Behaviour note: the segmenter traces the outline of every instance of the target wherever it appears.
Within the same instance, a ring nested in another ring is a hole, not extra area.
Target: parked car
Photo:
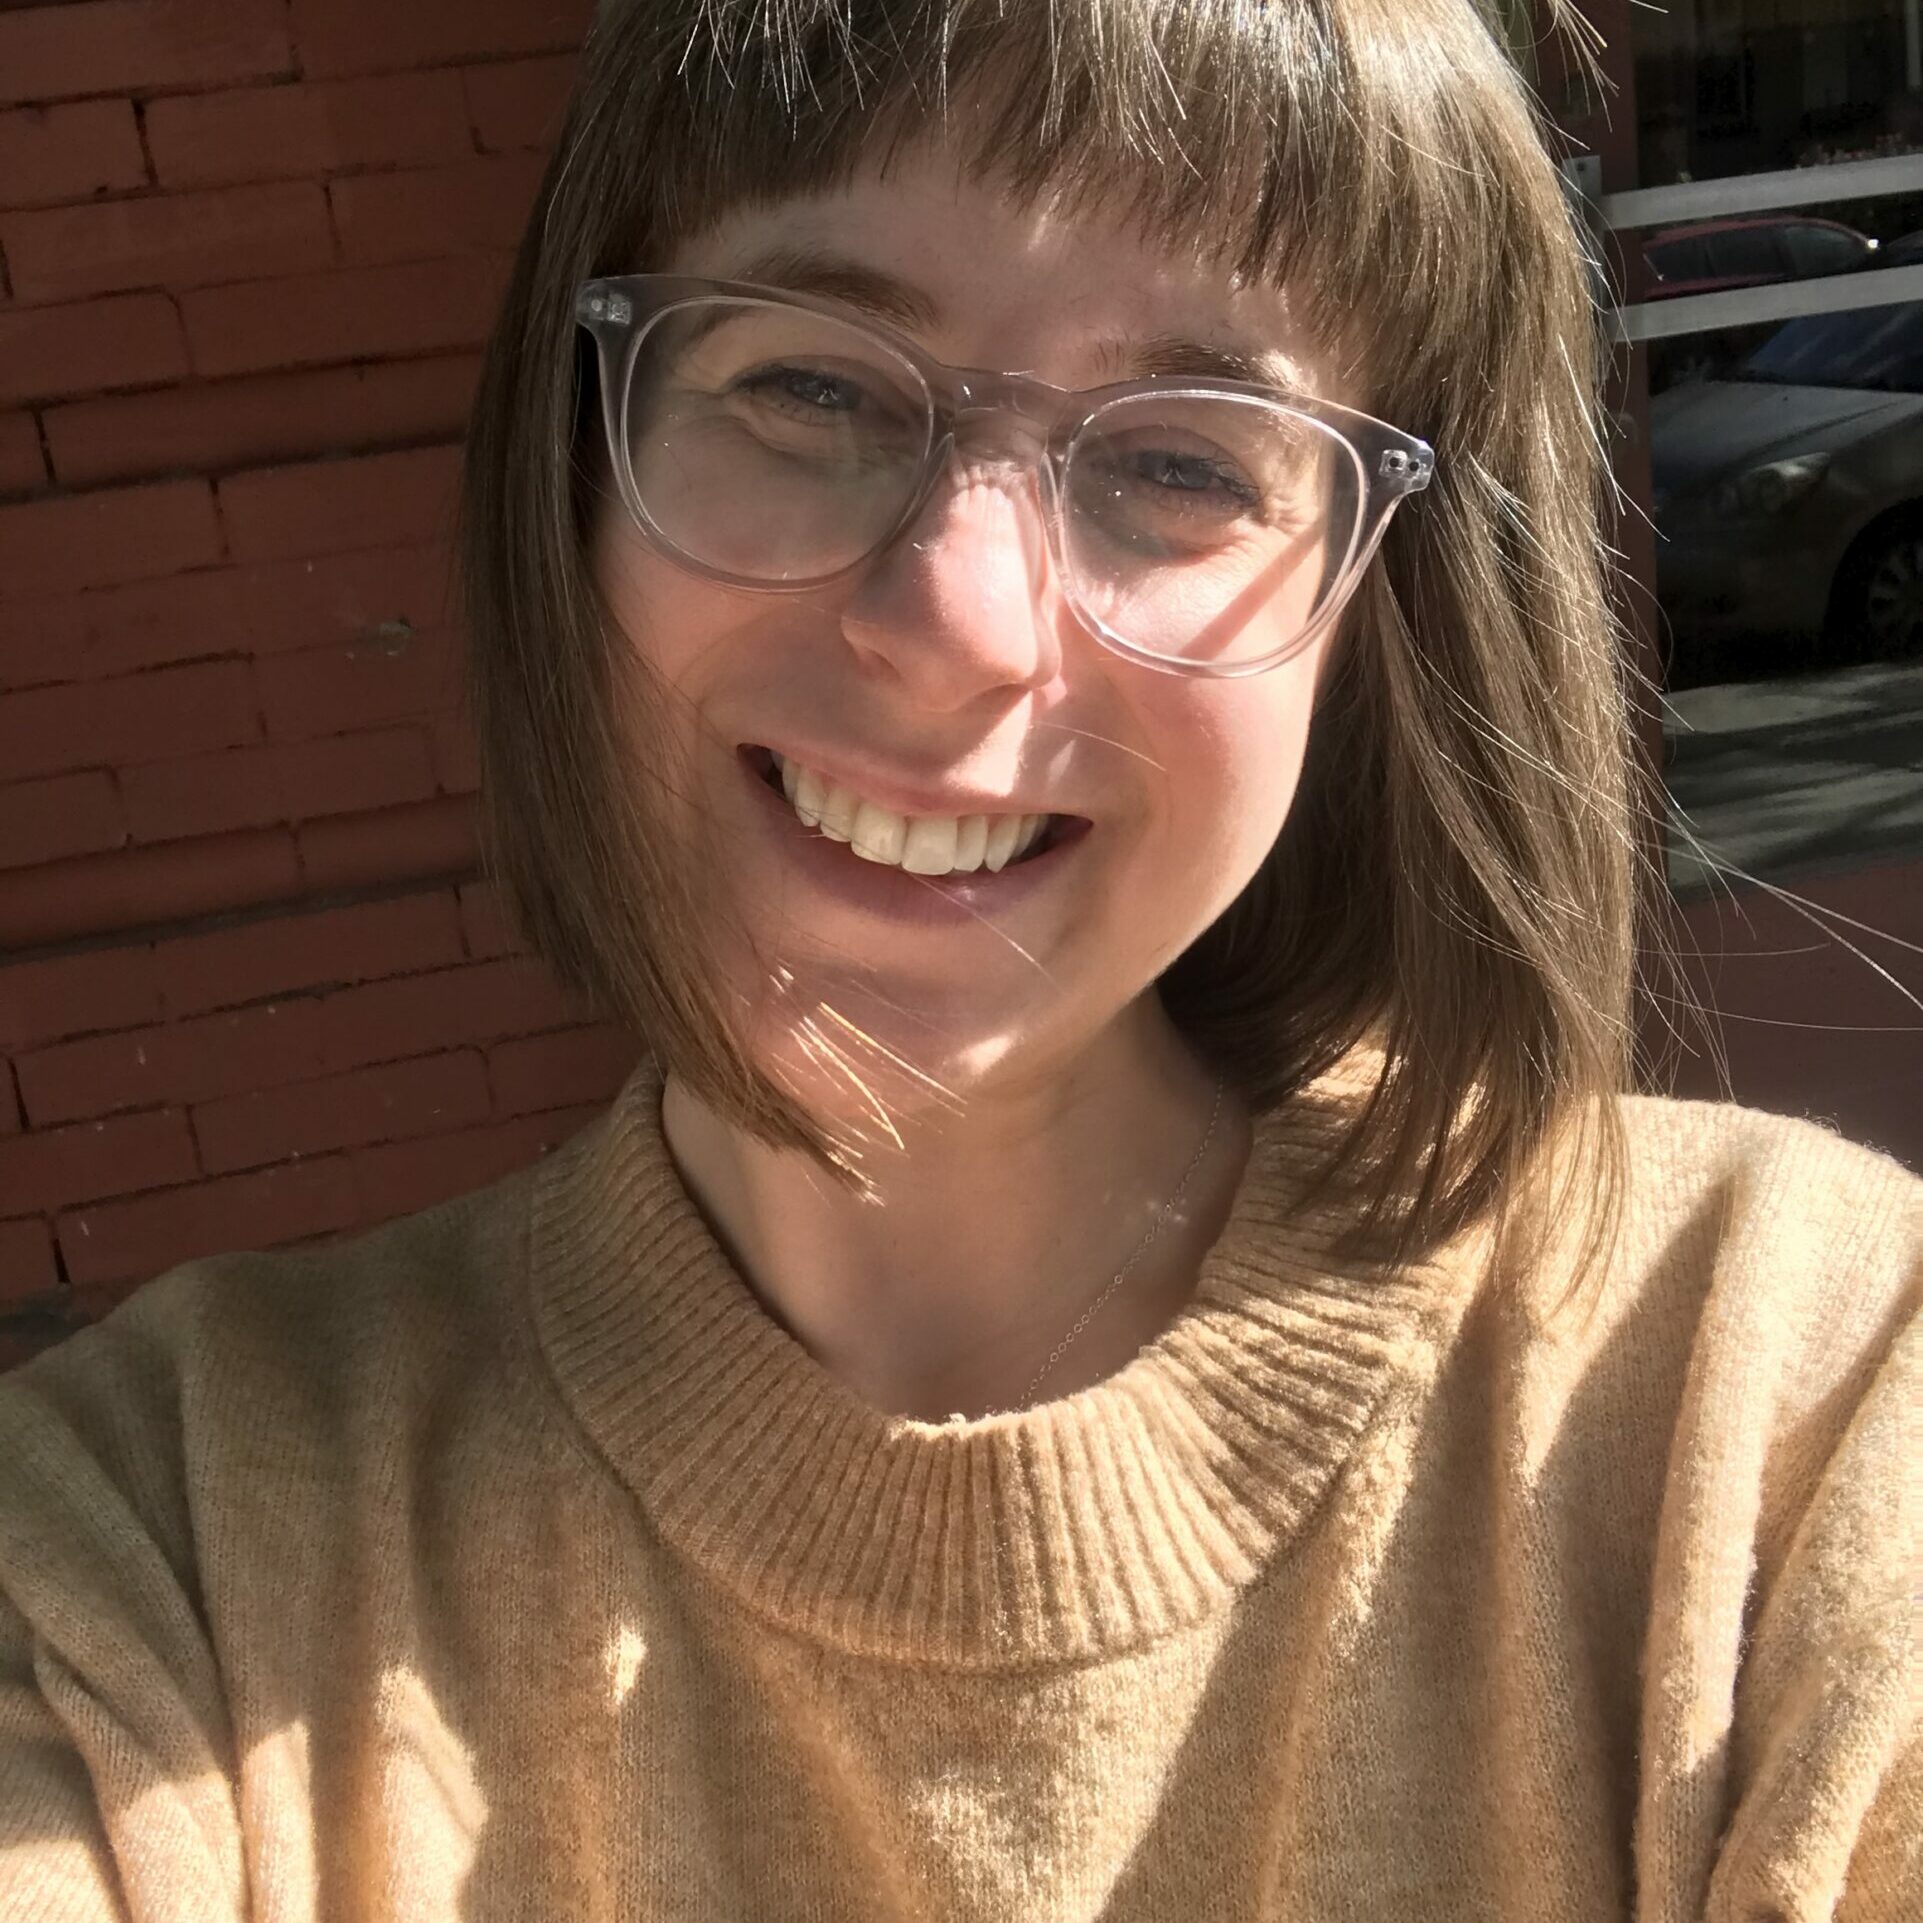
[[[1874,240],[1840,223],[1815,217],[1771,215],[1700,222],[1651,232],[1642,245],[1649,278],[1641,298],[1656,300],[1853,271],[1872,263],[1878,248]]]
[[[1891,658],[1923,653],[1923,302],[1805,316],[1783,323],[1724,378],[1682,383],[1655,397],[1650,408],[1659,594],[1680,646],[1735,635],[1825,638],[1825,658]],[[1879,265],[1923,264],[1923,234],[1880,249]]]

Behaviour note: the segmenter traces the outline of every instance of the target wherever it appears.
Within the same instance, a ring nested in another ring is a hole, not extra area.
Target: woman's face
[[[687,807],[708,817],[719,902],[714,963],[745,1013],[757,1057],[820,1112],[852,1108],[845,1079],[821,1067],[819,1042],[831,1043],[896,1106],[915,1107],[915,1081],[882,1072],[891,1056],[957,1093],[979,1092],[999,1078],[1052,1074],[1099,1041],[1245,886],[1277,836],[1294,794],[1326,639],[1257,676],[1214,679],[1164,674],[1115,655],[1077,622],[1050,567],[1036,489],[1020,462],[993,448],[954,459],[921,512],[889,549],[824,592],[756,594],[701,579],[651,550],[610,492],[592,537],[596,574],[619,622],[668,690],[666,721],[687,764],[686,792],[656,799],[670,826]],[[1064,388],[1092,387],[1168,361],[1171,341],[1241,352],[1281,379],[1327,392],[1280,294],[1152,249],[1127,224],[1017,209],[928,151],[831,195],[742,210],[680,248],[664,268],[702,277],[763,280],[805,268],[811,287],[891,282],[915,319],[895,323],[949,365],[1028,373]],[[1077,817],[1087,828],[999,871],[936,879],[867,860],[803,824],[766,778],[768,749],[906,817],[960,817],[965,852],[971,814]]]

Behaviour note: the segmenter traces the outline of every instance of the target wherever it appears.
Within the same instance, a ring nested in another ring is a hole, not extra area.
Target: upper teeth
[[[846,844],[861,858],[924,875],[972,872],[984,867],[995,873],[1031,849],[1049,821],[1048,814],[972,815],[958,817],[910,817],[868,799],[777,753],[772,756],[784,790],[802,823]]]

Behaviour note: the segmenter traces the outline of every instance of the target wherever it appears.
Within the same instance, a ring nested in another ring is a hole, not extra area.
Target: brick
[[[15,1067],[29,1124],[37,1128],[167,1103],[193,1104],[317,1077],[329,1071],[323,1046],[326,1027],[319,1001],[298,998],[26,1051],[17,1057]]]
[[[161,754],[184,755],[237,745],[259,737],[252,675],[244,662],[215,662],[160,669],[107,682],[32,689],[0,696],[0,766],[23,776],[146,762]]]
[[[16,1134],[22,1130],[23,1122],[11,1063],[0,1058],[0,1136]]]
[[[0,1305],[17,1305],[29,1298],[60,1287],[51,1229],[46,1222],[37,1220],[0,1221]]]
[[[256,667],[262,710],[270,736],[292,739],[322,735],[443,711],[457,703],[461,694],[459,636],[443,632],[409,635],[389,645],[374,643],[343,649],[324,649],[262,659]]]
[[[473,882],[460,887],[458,895],[462,932],[467,954],[474,959],[488,959],[520,954],[522,948],[511,927],[498,889],[490,882]]]
[[[568,1027],[582,1018],[534,961],[512,960],[440,969],[227,1011],[24,1050],[14,1062],[29,1123],[38,1129],[135,1108],[203,1102],[399,1060]],[[539,1106],[560,1106],[566,1094]]]
[[[334,181],[327,189],[344,260],[357,265],[440,259],[463,252],[513,249],[534,204],[544,165],[540,156],[512,154],[480,157],[431,169],[362,175]]]
[[[48,486],[48,471],[36,420],[28,412],[0,414],[0,496],[25,494],[42,491]]]
[[[140,844],[275,825],[286,820],[274,750],[259,746],[233,749],[121,770],[120,778],[131,838]]]
[[[154,957],[164,1006],[171,1017],[182,1018],[294,991],[361,983],[446,967],[462,959],[462,940],[456,901],[451,891],[441,890],[274,919],[157,944]]]
[[[480,867],[478,824],[471,796],[444,796],[401,807],[312,821],[294,831],[308,888],[316,892],[371,888],[413,882],[466,879]]]
[[[509,257],[472,255],[446,261],[341,270],[331,273],[197,290],[179,297],[193,365],[205,377],[476,348],[487,339],[508,278]]]
[[[0,509],[0,602],[63,593],[174,573],[221,559],[221,536],[208,483],[192,480],[35,501]]]
[[[329,1068],[338,1070],[563,1028],[579,1021],[579,1011],[570,1005],[543,968],[528,958],[512,958],[402,977],[335,992],[323,998],[324,1052]]]
[[[197,1172],[193,1141],[184,1112],[172,1108],[61,1127],[45,1128],[0,1141],[0,1212],[50,1211],[71,1204],[193,1179]]]
[[[76,304],[0,311],[0,404],[167,383],[186,375],[188,364],[185,334],[175,302],[163,294],[151,293],[104,298]]]
[[[0,601],[0,688],[96,679],[223,653],[266,653],[392,637],[406,630],[450,626],[454,599],[450,554],[442,544],[199,571],[165,580],[11,605]]]
[[[410,0],[404,8],[385,0],[292,0],[292,30],[305,73],[316,77],[440,66],[498,55],[572,51],[581,45],[592,22],[595,0],[546,0],[535,6],[524,0]]]
[[[335,254],[324,192],[316,182],[287,182],[139,198],[15,215],[0,220],[0,241],[5,245],[17,299],[46,302],[141,288],[187,288],[307,273],[325,267]]]
[[[17,1049],[97,1031],[141,1025],[156,1020],[160,1012],[159,980],[151,947],[104,949],[0,967],[0,1048]]]
[[[490,1098],[481,1055],[468,1050],[388,1064],[277,1090],[251,1092],[195,1108],[192,1120],[204,1167],[211,1173],[226,1173],[283,1159],[446,1132],[488,1119]]]
[[[154,101],[144,118],[157,178],[168,187],[200,187],[270,179],[309,178],[355,168],[425,165],[471,152],[467,99],[457,73],[400,73],[344,82],[233,89]]]
[[[453,626],[456,598],[450,549],[446,543],[429,542],[403,547],[383,546],[330,556],[316,555],[256,568],[250,575],[261,601],[249,644],[256,653],[292,651],[308,647],[396,640],[403,632],[440,630]]]
[[[0,869],[58,860],[122,845],[127,835],[120,800],[113,778],[103,771],[0,786]]]
[[[100,593],[81,596],[59,596],[9,603],[0,600],[0,691],[48,686],[88,677],[101,677],[128,667],[150,665],[139,658],[107,666],[93,648],[92,613],[106,597]]]
[[[601,1112],[591,1106],[520,1118],[509,1122],[363,1149],[352,1154],[351,1162],[364,1222],[374,1223],[416,1212],[496,1182],[555,1149]]]
[[[69,1308],[75,1329],[93,1325],[125,1304],[149,1277],[143,1275],[77,1289],[70,1284],[61,1293],[60,1304]]]
[[[463,794],[478,792],[483,782],[477,740],[465,712],[433,721],[432,727],[433,765],[438,786],[444,793]]]
[[[297,823],[339,814],[371,812],[429,799],[436,791],[435,771],[424,736],[415,729],[386,729],[276,746],[272,751],[279,765],[287,819]]]
[[[451,437],[464,434],[479,368],[478,356],[464,355],[191,385],[149,394],[77,402],[45,410],[45,426],[55,474],[62,487],[91,486],[189,469],[206,474]]]
[[[57,1236],[68,1274],[75,1285],[92,1285],[156,1274],[189,1259],[248,1249],[263,1249],[355,1225],[358,1206],[348,1159],[332,1156],[204,1182],[64,1214],[58,1219]]]
[[[635,1039],[617,1025],[599,1024],[550,1035],[501,1042],[488,1050],[488,1065],[497,1116],[504,1118],[568,1105],[606,1101],[620,1089],[642,1054]]]
[[[93,94],[207,88],[284,73],[292,62],[281,0],[94,0],[90,3],[0,12],[0,104],[55,100]]]
[[[302,891],[301,866],[291,831],[274,828],[133,848],[15,871],[0,894],[0,950],[108,935],[287,900]]]
[[[463,68],[461,75],[475,145],[488,152],[552,148],[558,140],[579,63],[578,54],[572,53]]]
[[[15,209],[83,201],[99,194],[146,187],[149,177],[130,100],[105,100],[0,113],[0,207]]]
[[[305,742],[242,749],[122,771],[120,778],[131,834],[138,841],[161,840],[381,808],[432,796],[437,786],[425,739],[415,730],[393,729]]]
[[[434,542],[451,538],[462,454],[457,444],[248,472],[218,483],[220,509],[235,558],[243,562]]]

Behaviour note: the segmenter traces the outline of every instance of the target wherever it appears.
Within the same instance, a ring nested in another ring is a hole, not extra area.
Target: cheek
[[[1177,699],[1166,708],[1161,731],[1168,803],[1162,860],[1191,867],[1212,898],[1233,899],[1275,842],[1290,809],[1306,748],[1321,652],[1315,647],[1281,667],[1249,679],[1179,684]]]
[[[661,559],[638,537],[618,503],[598,514],[590,539],[590,566],[619,631],[625,636],[635,655],[669,686],[686,687],[694,676],[707,636],[718,626],[712,611],[704,606],[717,592]]]

